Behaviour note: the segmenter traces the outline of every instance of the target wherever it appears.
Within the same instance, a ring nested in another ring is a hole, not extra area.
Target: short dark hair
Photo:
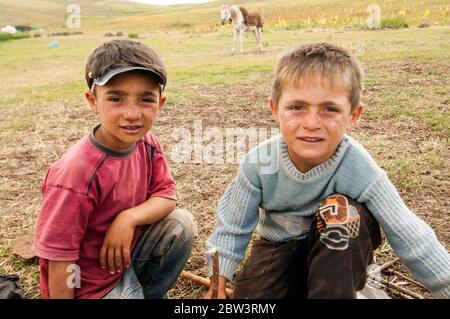
[[[329,79],[334,82],[338,82],[346,85],[349,91],[349,98],[352,112],[360,102],[363,89],[364,72],[360,63],[355,56],[344,49],[328,43],[315,43],[299,47],[283,55],[279,60],[275,70],[275,78],[272,86],[271,97],[277,106],[283,89],[286,85],[299,83],[300,80],[308,76],[321,76]]]
[[[85,77],[88,87],[91,88],[94,80],[102,75],[109,70],[117,68],[128,67],[141,67],[148,68],[155,71],[161,78],[156,80],[164,87],[167,81],[167,72],[163,63],[157,54],[149,47],[139,42],[127,40],[114,40],[102,44],[93,51],[87,61],[85,69]]]

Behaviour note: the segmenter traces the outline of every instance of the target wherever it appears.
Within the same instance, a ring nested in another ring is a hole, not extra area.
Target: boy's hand
[[[219,276],[218,291],[217,299],[227,299],[226,289],[226,285],[228,281],[227,277]],[[204,295],[203,299],[212,299],[212,295],[213,291],[212,290],[212,286],[210,286],[208,292]]]
[[[117,272],[122,272],[123,267],[128,267],[131,265],[130,250],[136,224],[130,209],[125,211],[124,211],[118,215],[110,226],[106,234],[104,242],[100,252],[99,262],[102,269],[108,268],[111,274],[115,274]]]
[[[104,269],[108,267],[111,274],[122,271],[124,266],[128,268],[131,264],[130,252],[131,244],[134,234],[135,227],[139,225],[146,225],[154,223],[162,219],[175,209],[176,205],[176,200],[156,196],[150,198],[142,204],[129,209],[125,210],[118,215],[110,226],[106,234],[104,243],[101,249],[99,258],[100,266]]]

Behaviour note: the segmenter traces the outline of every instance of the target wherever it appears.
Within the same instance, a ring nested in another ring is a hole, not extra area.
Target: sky
[[[191,3],[204,3],[209,1],[211,0],[130,0],[128,1],[134,2],[150,4],[159,5],[170,5],[174,4]]]

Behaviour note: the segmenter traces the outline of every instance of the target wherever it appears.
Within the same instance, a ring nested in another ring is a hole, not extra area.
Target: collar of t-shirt
[[[89,136],[91,143],[101,151],[113,157],[122,158],[126,157],[133,153],[135,149],[137,144],[136,143],[129,147],[130,148],[119,150],[110,148],[106,146],[96,139],[95,134],[96,131],[100,128],[101,124],[100,124],[93,128],[92,132]]]

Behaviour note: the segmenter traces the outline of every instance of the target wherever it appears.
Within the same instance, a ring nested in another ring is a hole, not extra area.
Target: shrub
[[[391,17],[382,19],[381,24],[381,28],[392,28],[396,29],[401,28],[408,28],[409,26],[404,17],[396,16],[398,17]]]
[[[192,27],[193,25],[192,23],[180,22],[175,22],[170,25],[170,27],[177,28],[181,28],[183,29]]]
[[[128,37],[134,39],[138,38],[138,34],[134,33],[130,33],[129,32]]]
[[[5,41],[21,39],[26,38],[30,38],[31,36],[32,35],[28,32],[17,32],[16,34],[2,33],[0,31],[0,41]]]
[[[80,31],[71,32],[67,31],[66,31],[62,32],[57,32],[51,33],[51,36],[64,36],[79,35],[84,33]]]

